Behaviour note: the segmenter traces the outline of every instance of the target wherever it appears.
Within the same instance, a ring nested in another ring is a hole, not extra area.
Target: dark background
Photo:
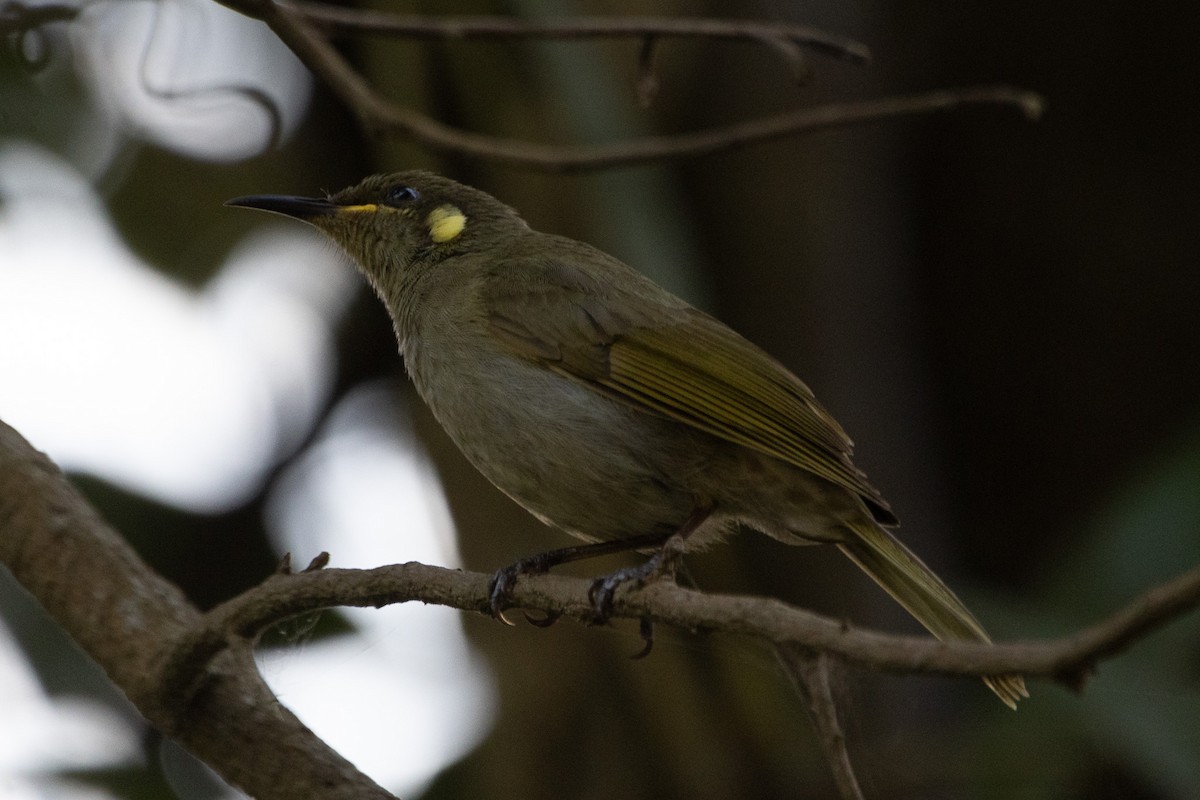
[[[809,104],[975,84],[1007,83],[1043,93],[1048,111],[1036,125],[1007,109],[981,107],[807,135],[689,162],[581,176],[544,175],[431,154],[405,143],[369,141],[329,96],[319,95],[301,132],[279,150],[238,165],[199,164],[144,147],[107,200],[124,236],[142,256],[195,284],[258,219],[227,217],[223,199],[256,192],[312,194],[357,182],[364,174],[423,165],[488,190],[520,209],[534,227],[592,241],[672,286],[777,356],[806,380],[859,444],[856,457],[905,523],[900,534],[960,592],[999,639],[1068,634],[1200,560],[1200,354],[1197,163],[1200,7],[1190,4],[945,2],[574,3],[574,13],[653,13],[790,19],[855,37],[871,46],[875,63],[864,68],[813,56],[813,80],[798,89],[770,51],[747,44],[662,43],[660,96],[650,111],[639,110],[632,90],[635,44],[419,44],[368,39],[343,42],[345,51],[392,97],[461,127],[498,135],[567,143],[690,130]],[[506,628],[472,616],[466,630],[492,663],[501,691],[499,724],[479,750],[437,780],[428,797],[832,797],[833,788],[802,705],[769,653],[747,642],[663,631],[649,660],[627,660],[639,647],[635,629]],[[843,676],[850,749],[869,797],[1184,798],[1200,794],[1200,624],[1194,614],[1102,668],[1082,698],[1038,681],[1018,713],[1008,712],[974,681],[878,676],[851,669]],[[217,519],[182,515],[85,478],[90,495],[155,565],[208,605],[260,580],[272,564],[255,504]],[[790,548],[749,534],[689,562],[701,588],[769,595],[872,626],[915,633],[917,625],[834,551]],[[528,517],[475,474],[416,403],[418,426],[448,487],[466,567],[485,571],[567,540]],[[402,374],[389,323],[366,289],[340,335],[339,385],[343,391],[369,377]],[[530,15],[569,10],[532,3],[458,4],[455,10]]]

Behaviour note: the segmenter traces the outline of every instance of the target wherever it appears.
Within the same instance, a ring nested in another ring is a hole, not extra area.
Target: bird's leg
[[[674,535],[650,534],[643,536],[556,549],[525,558],[499,570],[494,574],[489,584],[490,611],[494,618],[507,624],[512,624],[503,614],[504,607],[509,603],[512,589],[519,576],[529,574],[541,574],[558,565],[608,554],[664,545]],[[559,615],[550,612],[544,619],[536,620],[527,618],[533,624],[545,627],[553,623]]]
[[[603,623],[611,616],[613,599],[616,589],[627,583],[635,582],[640,586],[650,579],[669,574],[673,577],[682,555],[687,538],[709,517],[713,510],[711,505],[698,506],[680,528],[665,541],[659,551],[641,566],[623,568],[596,580],[589,589],[589,598],[596,612],[597,622]],[[652,628],[643,619],[642,636],[647,646],[637,657],[647,655],[653,643]]]

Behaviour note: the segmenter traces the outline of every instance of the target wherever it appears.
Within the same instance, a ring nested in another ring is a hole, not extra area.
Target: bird
[[[416,390],[463,454],[489,481],[540,520],[586,543],[522,559],[496,573],[491,586],[492,613],[501,619],[509,590],[521,575],[601,552],[636,550],[654,553],[646,563],[597,579],[591,596],[599,612],[609,611],[616,588],[670,571],[681,554],[707,547],[743,526],[787,543],[835,545],[940,640],[992,641],[982,625],[948,586],[891,532],[899,523],[887,502],[852,460],[852,441],[804,383],[767,352],[618,259],[588,244],[530,228],[517,211],[486,192],[433,173],[413,170],[372,176],[326,197],[252,194],[225,203],[300,219],[318,229],[348,253],[391,316],[400,352]],[[986,685],[1011,709],[1028,693],[1019,675],[984,676]]]

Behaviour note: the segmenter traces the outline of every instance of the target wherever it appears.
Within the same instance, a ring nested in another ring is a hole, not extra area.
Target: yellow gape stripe
[[[436,208],[429,213],[426,220],[430,237],[435,243],[444,243],[452,240],[461,234],[465,227],[467,218],[455,205],[444,205]]]
[[[343,213],[373,213],[378,210],[378,206],[375,204],[363,204],[357,205],[341,206],[339,210]]]

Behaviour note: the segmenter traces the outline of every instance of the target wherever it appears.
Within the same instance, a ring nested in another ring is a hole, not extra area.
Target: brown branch
[[[634,83],[635,93],[642,108],[648,108],[652,105],[660,87],[660,83],[654,62],[657,51],[658,40],[653,36],[647,36],[642,40],[638,53],[636,75]]]
[[[521,167],[563,172],[601,169],[709,155],[798,134],[894,117],[943,111],[970,105],[995,105],[1015,107],[1031,120],[1041,115],[1042,99],[1034,93],[1005,86],[982,87],[937,91],[903,97],[826,105],[787,112],[704,131],[649,137],[598,145],[547,145],[502,138],[457,129],[383,99],[338,52],[313,23],[313,5],[283,5],[267,0],[220,0],[233,9],[266,22],[287,46],[324,82],[372,135],[407,137],[434,150]],[[657,31],[638,18],[609,20],[626,35],[654,36]],[[426,19],[425,24],[447,36],[454,30],[455,18]],[[775,47],[792,47],[782,34],[745,33],[741,34],[769,42]],[[528,35],[545,29],[535,24],[510,21],[505,24]],[[679,25],[692,24],[697,36],[706,24],[735,24],[712,20],[680,20]],[[330,17],[352,19],[363,13],[346,9],[335,12],[325,9]],[[490,35],[505,35],[499,26]],[[792,69],[804,69],[794,59]]]
[[[541,20],[526,20],[509,17],[460,15],[438,17],[343,7],[314,2],[290,2],[287,8],[327,33],[383,35],[414,39],[468,40],[473,39],[550,39],[565,40],[660,37],[741,40],[775,47],[789,59],[797,48],[807,48],[861,64],[870,61],[870,50],[865,44],[814,27],[779,21],[701,18],[668,18],[648,16],[611,17],[577,17]],[[248,16],[258,16],[265,0],[221,0],[226,5]]]
[[[505,39],[528,38],[568,40],[612,38],[664,37],[742,40],[777,48],[787,58],[793,58],[797,48],[810,48],[828,55],[859,63],[870,62],[870,50],[865,44],[812,27],[792,23],[755,20],[697,18],[668,18],[644,16],[618,17],[577,17],[555,20],[520,20],[508,17],[484,16],[461,16],[433,17],[346,8],[311,2],[302,2],[291,5],[305,18],[330,32],[379,34],[409,38],[444,39]]]
[[[777,645],[796,646],[827,653],[866,667],[893,672],[980,676],[996,674],[1020,674],[1054,680],[1077,690],[1097,663],[1120,652],[1168,622],[1200,605],[1200,569],[1199,565],[1175,579],[1150,590],[1113,615],[1073,635],[1057,639],[988,645],[968,642],[941,642],[925,637],[894,635],[849,627],[845,623],[768,598],[707,594],[663,582],[617,594],[614,617],[651,620],[690,630],[748,635]],[[179,654],[173,668],[177,674],[192,672],[231,635],[253,639],[270,626],[293,616],[335,606],[377,607],[393,603],[418,601],[487,614],[489,575],[415,563],[364,570],[332,569],[277,576],[214,609]],[[587,596],[589,580],[547,574],[522,577],[512,592],[514,603],[527,609],[560,614],[587,623],[595,617]]]
[[[799,694],[804,698],[840,795],[845,800],[864,800],[848,752],[839,712],[839,705],[833,693],[832,674],[840,665],[827,654],[796,647],[777,646],[776,653]]]
[[[0,561],[108,675],[155,728],[167,734],[212,767],[231,784],[262,800],[314,797],[344,800],[388,800],[392,797],[325,744],[278,703],[257,672],[249,642],[234,637],[203,666],[196,690],[187,698],[165,695],[161,690],[161,664],[204,620],[178,589],[153,573],[72,487],[57,468],[10,427],[0,421]],[[273,748],[269,758],[261,756],[265,742]]]
[[[363,570],[323,569],[323,554],[302,574],[278,574],[202,616],[173,586],[154,574],[84,501],[51,462],[0,421],[0,561],[106,671],[152,725],[176,739],[233,784],[258,797],[391,798],[329,748],[280,705],[258,675],[252,657],[252,642],[267,627],[296,615],[338,605],[375,606],[416,600],[487,614],[489,576],[414,563]],[[1021,674],[1055,680],[1078,690],[1095,665],[1200,605],[1199,565],[1168,582],[1151,589],[1106,619],[1062,639],[996,644],[948,643],[863,630],[771,599],[703,594],[663,582],[617,594],[615,616],[651,620],[692,630],[741,634],[765,640],[785,654],[808,653],[883,670],[961,675]],[[512,593],[515,604],[589,622],[594,618],[584,579],[549,575],[521,578]],[[831,724],[828,693],[819,679],[809,687],[819,730],[836,769],[841,728]],[[262,742],[271,742],[274,759],[261,758]]]

